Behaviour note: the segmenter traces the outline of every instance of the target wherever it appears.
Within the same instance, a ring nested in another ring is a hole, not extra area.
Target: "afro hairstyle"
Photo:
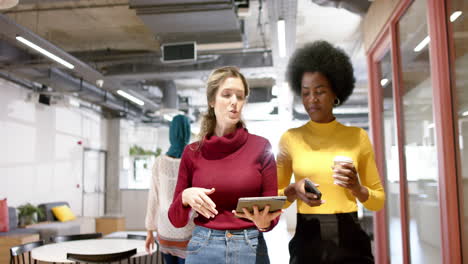
[[[302,77],[305,72],[319,72],[325,76],[331,84],[331,88],[338,98],[340,102],[339,106],[344,103],[352,93],[355,85],[355,79],[353,73],[353,68],[349,57],[342,49],[334,47],[328,42],[322,40],[307,44],[303,47],[296,50],[290,59],[287,67],[286,78],[289,83],[292,90],[297,96],[301,96],[301,85]]]

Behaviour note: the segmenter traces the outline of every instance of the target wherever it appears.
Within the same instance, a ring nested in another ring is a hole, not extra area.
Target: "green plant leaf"
[[[22,205],[17,208],[19,212],[18,216],[20,217],[23,216],[30,216],[34,214],[36,212],[39,218],[43,218],[44,216],[44,211],[39,208],[35,206],[30,203],[25,203],[27,204]]]
[[[161,148],[157,147],[156,152],[154,152],[150,150],[146,150],[139,146],[135,145],[133,145],[129,150],[129,155],[132,156],[154,156],[156,157],[160,155],[162,151]]]

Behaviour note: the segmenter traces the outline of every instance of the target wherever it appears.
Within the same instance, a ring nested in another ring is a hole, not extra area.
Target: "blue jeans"
[[[196,226],[192,234],[192,237],[188,245],[187,250],[186,264],[204,264],[208,263],[213,264],[269,264],[269,260],[267,246],[262,233],[254,228],[235,230],[217,230]]]

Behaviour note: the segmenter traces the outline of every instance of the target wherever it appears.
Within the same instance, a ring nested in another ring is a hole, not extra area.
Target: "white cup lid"
[[[353,163],[353,159],[349,157],[345,156],[335,156],[334,158],[334,162],[352,163]]]

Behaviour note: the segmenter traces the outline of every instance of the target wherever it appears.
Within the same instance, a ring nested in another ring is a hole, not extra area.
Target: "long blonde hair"
[[[226,66],[214,70],[210,75],[207,82],[207,94],[208,111],[203,115],[201,124],[200,128],[200,132],[198,136],[199,140],[201,146],[205,137],[213,134],[216,126],[216,118],[214,108],[209,105],[215,101],[217,92],[219,88],[224,81],[228,78],[232,77],[241,79],[244,86],[245,94],[246,99],[249,94],[249,87],[244,75],[240,73],[239,68],[232,66]],[[237,126],[241,126],[245,127],[244,121],[240,120]]]

